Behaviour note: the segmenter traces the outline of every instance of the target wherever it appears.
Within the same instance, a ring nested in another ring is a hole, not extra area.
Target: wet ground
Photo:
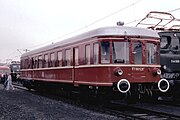
[[[120,118],[102,113],[100,113],[89,110],[79,107],[66,103],[41,96],[34,94],[30,92],[18,89],[12,90],[4,90],[2,84],[0,84],[0,120],[118,120],[122,119]]]

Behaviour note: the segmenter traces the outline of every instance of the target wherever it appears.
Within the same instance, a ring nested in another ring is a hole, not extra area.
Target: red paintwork
[[[0,70],[8,70],[6,72],[8,71],[9,72],[10,72],[10,68],[7,66],[0,66]],[[7,74],[4,72],[3,72],[1,74],[0,72],[0,77],[1,79],[2,75]]]
[[[0,69],[7,70],[11,69],[7,66],[0,66]]]

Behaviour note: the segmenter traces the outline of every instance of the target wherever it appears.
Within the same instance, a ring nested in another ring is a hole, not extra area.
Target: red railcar
[[[75,89],[86,88],[95,91],[107,92],[108,90],[114,93],[120,93],[143,95],[152,95],[153,91],[157,91],[166,92],[169,88],[169,84],[167,80],[163,79],[160,80],[160,74],[161,74],[159,62],[159,44],[160,42],[158,34],[154,31],[141,28],[133,27],[116,26],[114,27],[107,27],[99,28],[71,38],[52,44],[48,46],[37,49],[26,53],[21,56],[21,78],[25,86],[30,87],[38,88],[49,85],[64,86],[70,86],[71,89]]]

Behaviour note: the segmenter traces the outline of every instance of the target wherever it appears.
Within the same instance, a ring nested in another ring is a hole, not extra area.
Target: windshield
[[[112,47],[113,51],[113,63],[129,63],[129,43],[127,42],[113,42],[112,46],[113,48]]]
[[[108,42],[102,42],[101,45],[101,63],[110,63],[110,43]]]
[[[140,42],[133,42],[133,48],[134,60],[134,64],[142,64],[142,43]]]
[[[161,36],[161,44],[160,42],[161,49],[161,53],[167,53],[171,52],[175,54],[180,54],[180,37],[174,36]]]
[[[157,49],[157,45],[153,43],[146,43],[146,63],[149,64],[156,64],[157,62],[157,53],[156,55]]]
[[[171,37],[169,36],[166,37],[164,36],[162,37],[161,38],[161,44],[160,42],[161,49],[169,49],[171,42]]]

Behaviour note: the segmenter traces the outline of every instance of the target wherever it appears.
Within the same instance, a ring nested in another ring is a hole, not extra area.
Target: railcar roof
[[[11,69],[7,66],[0,66],[0,69]]]
[[[94,30],[92,30],[88,32],[78,35],[74,37],[69,38],[64,40],[47,46],[34,50],[31,51],[23,54],[21,57],[23,57],[34,54],[40,52],[44,52],[42,51],[49,50],[55,48],[59,46],[61,46],[71,43],[77,42],[85,39],[90,38],[101,36],[139,36],[148,37],[159,38],[159,36],[155,31],[146,29],[144,28],[132,27],[118,26],[115,26],[111,27],[106,27],[98,28]]]

